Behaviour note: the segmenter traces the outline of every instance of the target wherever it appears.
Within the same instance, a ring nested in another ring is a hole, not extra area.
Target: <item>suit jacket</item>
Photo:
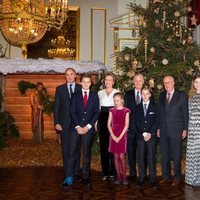
[[[125,93],[125,98],[124,96],[125,102],[125,107],[129,108],[131,111],[130,116],[129,129],[133,131],[134,132],[136,132],[137,131],[135,125],[135,119],[136,115],[134,114],[135,112],[136,107],[137,107],[135,99],[135,89],[128,91]],[[154,99],[153,95],[151,95],[150,99],[153,103]]]
[[[144,116],[144,114],[143,103],[140,103],[137,107],[135,111],[135,115],[136,115],[135,119],[137,134],[137,138],[143,140],[144,138],[142,134],[145,132],[147,132],[151,134],[153,136],[150,138],[156,138],[157,126],[158,126],[157,121],[157,112],[156,105],[151,101],[150,100],[147,111],[146,116]]]
[[[158,127],[160,130],[161,137],[164,136],[177,137],[181,137],[182,133],[183,130],[187,130],[188,128],[188,98],[186,94],[182,92],[178,91],[175,90],[175,91],[169,104],[170,105],[167,105],[166,100],[166,92],[161,93],[158,100]]]
[[[87,106],[85,107],[83,99],[82,91],[78,91],[80,92],[75,93],[72,98],[71,112],[74,128],[77,126],[81,126],[82,127],[87,125],[89,123],[93,128],[99,116],[99,100],[98,95],[94,92],[90,91],[89,93],[89,97],[87,102]]]
[[[61,85],[56,88],[55,97],[54,114],[54,124],[61,124],[62,128],[66,130],[70,128],[71,126],[71,114],[70,116],[71,110],[70,112],[71,105],[71,101],[68,89],[66,82],[65,84]],[[81,85],[77,84],[76,83],[74,93],[81,91]]]

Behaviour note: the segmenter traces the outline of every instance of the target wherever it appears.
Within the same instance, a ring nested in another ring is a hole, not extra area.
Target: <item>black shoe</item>
[[[82,177],[79,175],[75,175],[74,178],[75,181],[77,181],[81,182],[82,181]]]
[[[115,180],[115,176],[114,175],[110,175],[109,178],[110,181],[114,181]]]
[[[65,189],[70,188],[72,186],[67,183],[63,183],[65,184],[62,184],[62,188]]]
[[[138,181],[137,186],[138,187],[142,187],[144,185],[144,181]]]
[[[109,177],[107,176],[102,176],[102,179],[103,181],[107,181]]]
[[[89,178],[83,178],[82,181],[83,185],[89,185],[90,183],[90,182]]]
[[[126,179],[129,181],[135,181],[137,177],[135,176],[130,176]]]
[[[151,186],[154,188],[157,188],[157,183],[155,182],[151,182]]]

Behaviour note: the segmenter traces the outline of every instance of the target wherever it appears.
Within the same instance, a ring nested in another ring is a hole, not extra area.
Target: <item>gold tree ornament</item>
[[[151,47],[150,50],[151,53],[155,53],[155,48],[153,47]]]
[[[130,55],[128,54],[125,55],[125,60],[128,61],[130,60]]]
[[[163,65],[167,65],[169,61],[167,60],[169,59],[163,59],[162,62]]]
[[[175,17],[180,17],[180,11],[176,11],[174,14]]]
[[[200,61],[199,60],[195,60],[197,61],[194,61],[194,66],[200,66]]]
[[[187,43],[190,44],[194,43],[193,42],[193,38],[190,34],[187,39]]]
[[[192,11],[192,7],[190,6],[188,6],[187,9],[188,12],[191,12]]]
[[[155,86],[154,79],[152,78],[149,80],[149,84],[150,88],[154,88]]]
[[[138,61],[135,59],[134,58],[131,62],[131,67],[134,69],[136,69],[138,64]]]

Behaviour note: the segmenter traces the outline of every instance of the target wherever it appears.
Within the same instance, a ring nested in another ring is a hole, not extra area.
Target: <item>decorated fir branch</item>
[[[135,3],[130,3],[128,8],[140,18],[140,23],[135,25],[133,29],[138,28],[139,32],[138,38],[140,41],[137,47],[133,49],[127,47],[116,54],[116,64],[120,69],[121,72],[118,83],[118,87],[123,91],[125,91],[132,87],[132,78],[135,73],[142,73],[149,84],[155,92],[155,96],[163,89],[162,80],[165,75],[170,75],[174,76],[177,87],[181,90],[188,92],[190,89],[192,76],[195,72],[200,70],[200,47],[193,41],[192,32],[192,28],[187,27],[187,15],[193,11],[187,0],[151,0],[147,8],[143,8],[142,6]],[[196,20],[189,18],[190,24],[194,27],[196,24]]]
[[[53,111],[54,104],[54,100],[53,96],[48,93],[45,87],[44,86],[42,92],[37,93],[39,94],[39,99],[41,106],[42,104],[44,108],[44,112],[48,115],[52,115],[51,114]],[[18,88],[21,94],[21,95],[25,95],[27,89],[32,89],[36,87],[36,85],[27,81],[24,81],[22,80],[18,82]]]

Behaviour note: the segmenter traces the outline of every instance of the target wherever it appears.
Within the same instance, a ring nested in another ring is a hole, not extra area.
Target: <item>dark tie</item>
[[[167,104],[169,104],[171,100],[171,94],[169,93],[167,93]]]
[[[72,84],[71,83],[69,88],[70,90],[70,99],[72,96],[73,92],[72,88]]]
[[[136,104],[137,106],[140,102],[139,90],[138,92],[137,90],[136,100]]]
[[[147,112],[147,104],[144,104],[144,116],[146,116]]]
[[[85,107],[86,107],[88,98],[87,96],[87,92],[85,91],[84,90],[84,95],[83,99]]]

